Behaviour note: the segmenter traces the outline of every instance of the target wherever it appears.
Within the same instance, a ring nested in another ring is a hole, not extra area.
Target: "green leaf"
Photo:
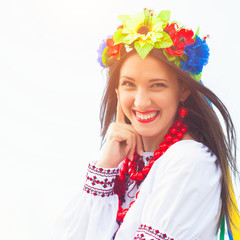
[[[107,57],[107,51],[108,47],[105,47],[102,55],[102,61],[105,66],[109,65],[108,64]]]
[[[163,34],[160,32],[156,32],[155,35],[152,36],[151,38],[153,39],[153,37],[156,39],[155,42],[160,41],[163,36]],[[154,41],[154,40],[153,40]]]
[[[160,49],[161,48],[161,44],[158,42],[157,41],[154,45],[155,48]]]
[[[172,40],[168,34],[164,32],[162,32],[163,37],[155,43],[154,47],[157,48],[167,48],[172,46],[173,45]]]
[[[175,56],[169,55],[166,51],[165,49],[163,52],[166,57],[168,60],[173,62],[180,68],[181,67],[180,63],[180,59],[179,56]]]
[[[185,62],[187,61],[188,57],[186,54],[184,54],[180,56],[182,61]]]
[[[169,24],[173,24],[174,23],[178,25],[179,27],[180,23],[177,21],[173,21]]]
[[[163,21],[164,23],[168,23],[170,19],[171,12],[168,10],[163,10],[165,11],[161,11],[157,17],[158,18],[162,19],[160,20]]]
[[[198,26],[196,33],[194,34],[197,35],[199,36],[200,30],[200,29]]]
[[[144,59],[149,53],[153,48],[153,45],[147,42],[146,41],[145,45],[141,48],[139,41],[136,41],[134,44],[134,46],[137,52],[142,59]]]
[[[189,72],[190,76],[195,80],[198,82],[200,82],[202,75],[202,71],[200,74],[196,75],[193,74]]]
[[[196,32],[193,38],[195,41],[197,34],[199,37],[200,28],[198,27]]]
[[[174,59],[174,63],[175,63],[177,67],[181,68],[180,60],[179,57],[176,56],[175,61]]]
[[[117,44],[121,43],[126,35],[122,34],[122,29],[119,29],[114,33],[113,38],[114,41],[116,45]]]
[[[126,34],[122,42],[126,44],[130,44],[134,42],[138,37],[137,35],[129,34],[127,36]]]
[[[117,16],[119,17],[117,18],[121,20],[123,25],[126,26],[126,22],[130,19],[130,16],[128,15],[119,15],[121,16]]]
[[[165,49],[163,52],[166,57],[169,61],[174,61],[176,58],[176,56],[169,55],[166,51]]]

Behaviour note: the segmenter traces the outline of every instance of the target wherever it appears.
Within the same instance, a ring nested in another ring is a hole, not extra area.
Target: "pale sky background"
[[[158,11],[168,9],[172,11],[172,20],[177,20],[195,31],[200,25],[200,36],[211,35],[208,41],[211,51],[209,64],[204,68],[203,82],[219,96],[229,109],[239,136],[240,132],[239,124],[240,120],[239,105],[240,101],[239,64],[240,49],[239,45],[240,1],[203,0],[199,1],[187,0],[120,1],[106,0],[99,1],[63,0],[1,0],[0,5],[0,227],[0,239],[9,240],[50,240],[50,229],[57,215],[65,205],[77,192],[81,190],[88,162],[97,159],[100,143],[99,106],[105,80],[105,72],[102,72],[96,60],[97,56],[96,51],[101,41],[108,35],[113,33],[120,22],[116,17],[121,14],[130,14],[139,12],[145,7]]]

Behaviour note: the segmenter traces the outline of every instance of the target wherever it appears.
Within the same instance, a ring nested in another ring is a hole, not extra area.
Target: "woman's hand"
[[[100,167],[109,168],[113,168],[118,166],[122,160],[123,160],[127,157],[132,160],[135,150],[136,150],[139,155],[142,155],[143,151],[142,141],[142,137],[136,132],[132,125],[125,123],[125,116],[119,101],[119,97],[118,97],[116,121],[109,126],[108,136],[106,142],[103,147],[101,156],[99,160],[96,165]]]

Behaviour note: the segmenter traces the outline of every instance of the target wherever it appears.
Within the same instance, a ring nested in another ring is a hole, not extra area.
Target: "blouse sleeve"
[[[86,179],[83,190],[84,191],[71,201],[57,221],[53,235],[53,240],[77,240],[81,239],[88,240],[104,240],[111,239],[118,228],[118,225],[116,221],[116,217],[118,208],[118,196],[114,192],[114,185],[115,179],[119,172],[118,168],[109,169],[99,168],[92,164],[89,164]]]
[[[172,239],[177,240],[196,240],[201,239],[208,240],[214,237],[221,207],[220,192],[221,194],[221,173],[220,169],[216,164],[216,157],[203,145],[194,141],[189,144],[186,140],[181,143],[171,147],[153,166],[140,191],[138,198],[129,213],[119,231],[118,239],[123,239],[168,240]],[[136,212],[138,215],[134,219],[133,228],[128,228],[132,220],[131,213]],[[132,238],[122,238],[125,232],[132,232]],[[141,208],[142,203],[142,212],[136,211]]]

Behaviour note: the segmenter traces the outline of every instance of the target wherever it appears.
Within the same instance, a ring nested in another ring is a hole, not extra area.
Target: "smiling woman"
[[[224,225],[226,217],[230,239],[239,239],[240,220],[231,183],[230,170],[237,175],[235,130],[230,116],[225,106],[213,92],[200,83],[203,66],[208,63],[209,49],[205,38],[201,38],[191,30],[179,26],[176,22],[170,23],[170,11],[162,11],[157,16],[153,10],[145,9],[138,14],[131,16],[124,15],[120,17],[122,24],[114,34],[100,45],[98,62],[109,69],[109,77],[102,101],[100,116],[101,120],[103,142],[102,153],[98,161],[89,164],[86,182],[80,197],[71,203],[59,221],[55,239],[71,240],[76,239],[126,240],[143,239],[211,240],[217,238],[217,230],[221,227],[220,239],[224,239]],[[219,110],[226,124],[226,136],[209,101]]]
[[[122,66],[120,72],[120,79],[118,89],[119,102],[126,116],[129,120],[136,131],[141,135],[145,151],[153,151],[156,149],[163,138],[167,133],[175,118],[179,102],[184,102],[190,93],[190,90],[185,89],[179,82],[178,79],[177,74],[170,69],[167,64],[158,60],[154,57],[148,56],[143,60],[138,54],[134,54],[127,59]]]

